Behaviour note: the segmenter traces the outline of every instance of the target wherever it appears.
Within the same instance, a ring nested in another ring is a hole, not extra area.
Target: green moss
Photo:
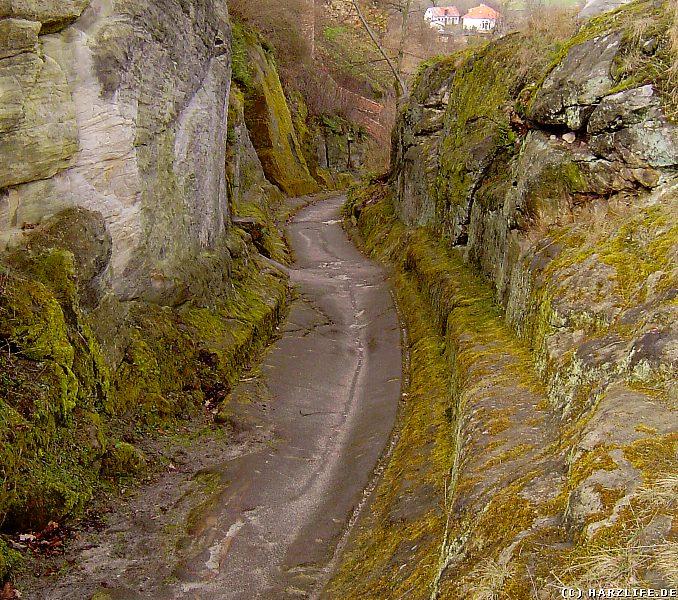
[[[236,210],[237,216],[254,218],[261,228],[262,234],[262,239],[257,242],[260,252],[270,258],[284,264],[289,264],[290,260],[289,251],[282,235],[275,224],[275,220],[271,214],[270,203],[266,202],[243,201],[238,204]]]
[[[511,34],[478,50],[461,52],[437,63],[438,67],[429,67],[414,94],[421,102],[430,86],[430,78],[451,77],[450,92],[445,118],[444,135],[440,152],[440,167],[430,193],[436,205],[436,222],[445,234],[460,227],[460,207],[466,206],[480,181],[480,177],[499,153],[503,156],[496,164],[506,163],[515,150],[517,138],[509,122],[510,110],[523,87],[531,81],[545,64],[550,50],[556,42],[532,36]]]
[[[294,126],[291,114],[276,67],[270,56],[263,51],[259,42],[252,34],[246,37],[246,51],[252,82],[245,89],[245,118],[250,136],[255,147],[267,178],[278,186],[289,196],[297,196],[317,191],[318,187],[309,172]]]
[[[433,90],[438,89],[443,82],[451,75],[455,68],[459,66],[460,60],[468,54],[468,53],[458,53],[451,55],[434,56],[420,63],[412,83],[412,88],[417,98],[421,98],[426,96],[428,90]]]
[[[4,530],[42,529],[49,520],[65,521],[79,517],[97,490],[107,486],[109,478],[130,477],[144,467],[145,457],[129,443],[113,441],[134,429],[136,435],[152,432],[151,424],[170,424],[203,408],[203,402],[220,403],[240,372],[267,341],[281,317],[287,298],[287,278],[267,265],[256,262],[244,245],[233,264],[233,287],[230,297],[214,297],[211,308],[198,308],[186,303],[179,311],[136,301],[127,305],[122,359],[109,370],[110,356],[106,356],[89,327],[89,317],[82,309],[78,273],[88,273],[86,264],[75,261],[71,251],[52,249],[46,240],[31,251],[14,256],[11,270],[3,265],[0,300],[0,481],[0,520]],[[3,547],[0,551],[4,576],[14,560]]]
[[[232,43],[231,47],[232,53],[232,79],[245,89],[251,87],[253,83],[247,52],[247,44],[246,31],[244,25],[235,19],[232,23]]]
[[[508,462],[525,455],[528,451],[533,449],[533,446],[529,444],[520,444],[504,452],[492,457],[485,465],[485,468],[490,468],[493,466]]]
[[[505,488],[498,491],[489,504],[476,527],[481,532],[492,532],[492,541],[496,543],[501,547],[506,544],[506,541],[515,539],[517,535],[530,529],[538,514],[533,503],[520,495],[525,484],[525,480],[518,480]]]
[[[102,474],[106,476],[118,476],[135,475],[146,466],[146,458],[142,451],[130,444],[125,442],[118,442],[104,455],[102,465]]]
[[[446,479],[454,461],[456,440],[449,435],[449,374],[441,347],[431,326],[431,315],[419,298],[416,289],[406,276],[400,275],[395,281],[398,300],[407,318],[410,338],[410,383],[399,423],[399,439],[387,466],[367,518],[353,547],[342,562],[342,566],[329,587],[329,598],[370,598],[375,600],[390,597],[397,597],[415,588],[420,595],[431,589],[436,573],[436,562],[432,560],[443,542],[446,522],[445,513],[439,509],[445,498]],[[406,571],[401,568],[403,562],[409,563]],[[412,506],[405,513],[403,506]]]
[[[490,287],[463,263],[463,258],[422,228],[407,231],[396,217],[388,190],[376,184],[363,190],[351,190],[344,214],[358,222],[365,248],[379,258],[390,261],[395,267],[397,296],[407,317],[411,337],[412,385],[403,417],[402,444],[406,447],[393,453],[383,484],[379,486],[370,517],[361,526],[358,542],[349,552],[329,597],[394,597],[418,589],[418,597],[428,597],[438,589],[444,597],[465,597],[463,593],[441,581],[442,573],[463,548],[473,557],[501,550],[529,528],[539,514],[537,506],[520,494],[534,472],[492,491],[486,504],[473,505],[473,509],[460,509],[469,493],[475,497],[488,479],[499,480],[521,463],[539,455],[540,449],[527,442],[497,454],[520,419],[512,402],[503,402],[500,410],[492,399],[506,399],[507,390],[534,405],[534,428],[545,427],[545,418],[536,407],[545,390],[534,374],[529,353],[507,329]],[[419,489],[429,484],[443,496],[442,513],[428,521],[426,543],[412,536],[415,520],[396,520],[398,501],[406,491]],[[427,454],[421,449],[429,447],[439,468],[434,472],[419,466],[419,460]],[[482,436],[472,436],[472,453],[464,446],[469,428],[482,428]],[[470,563],[454,563],[455,574],[472,570],[474,558]],[[528,585],[525,571],[511,584],[515,589]],[[404,555],[403,549],[409,545],[417,550]],[[439,370],[423,368],[427,364],[440,365]],[[411,411],[419,415],[416,419],[410,417]]]
[[[678,433],[673,433],[662,436],[656,436],[639,440],[623,449],[624,455],[634,466],[642,472],[646,481],[652,481],[658,478],[664,473],[674,472],[678,459]]]
[[[0,326],[0,339],[11,345],[28,358],[35,360],[52,359],[64,368],[72,368],[74,352],[68,338],[66,323],[61,307],[49,290],[41,284],[13,276],[6,285],[5,292],[0,299],[0,315],[2,319]]]
[[[614,267],[617,273],[617,285],[618,291],[626,306],[642,302],[645,298],[645,285],[650,275],[660,271],[664,273],[658,289],[671,285],[670,265],[673,261],[673,253],[678,245],[678,228],[669,215],[671,206],[653,206],[641,210],[637,216],[624,222],[615,233],[596,248],[603,262]]]
[[[4,540],[0,539],[0,584],[5,581],[7,577],[11,574],[22,561],[22,557],[20,553],[12,549],[6,544]]]

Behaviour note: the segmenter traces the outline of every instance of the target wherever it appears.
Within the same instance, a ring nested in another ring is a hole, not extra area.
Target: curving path
[[[260,377],[267,390],[267,417],[272,428],[272,438],[261,450],[229,462],[225,478],[230,481],[217,507],[203,516],[202,538],[191,543],[196,549],[179,574],[178,596],[200,600],[283,599],[315,596],[352,510],[358,504],[393,428],[400,391],[401,358],[399,321],[381,268],[358,252],[341,229],[339,209],[345,197],[337,196],[302,209],[288,227],[288,236],[297,261],[290,274],[298,295],[280,338],[264,357]]]
[[[282,335],[265,357],[260,371],[268,392],[274,443],[230,463],[226,477],[232,482],[222,497],[223,503],[203,518],[213,524],[202,533],[204,539],[181,575],[181,591],[196,599],[291,598],[308,597],[319,583],[348,519],[358,502],[392,430],[400,391],[401,354],[399,322],[381,269],[355,249],[341,228],[339,210],[344,197],[338,196],[303,209],[290,225],[287,233],[297,261],[290,275],[298,293]]]
[[[229,445],[218,439],[201,438],[190,448],[178,448],[170,471],[120,504],[111,513],[104,528],[78,534],[65,560],[70,567],[57,577],[38,577],[25,583],[26,596],[36,600],[178,600],[282,600],[288,598],[317,598],[354,510],[360,504],[393,428],[400,392],[401,359],[399,321],[381,269],[358,252],[341,229],[339,210],[345,197],[338,195],[302,209],[289,225],[288,236],[298,262],[290,272],[296,295],[279,339],[265,355],[258,371],[248,376],[235,388],[230,406],[236,434]]]

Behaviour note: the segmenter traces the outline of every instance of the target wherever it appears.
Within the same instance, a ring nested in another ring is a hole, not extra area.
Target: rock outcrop
[[[107,276],[119,299],[144,298],[174,305],[183,300],[190,280],[213,275],[205,255],[223,251],[223,241],[228,229],[228,207],[223,169],[230,74],[230,29],[224,3],[207,0],[191,3],[190,8],[179,2],[112,3],[103,0],[92,2],[9,2],[0,12],[9,17],[1,22],[2,39],[9,42],[0,63],[3,94],[1,123],[3,140],[0,164],[0,231],[5,245],[20,241],[22,228],[30,227],[66,208],[78,205],[103,214],[112,238],[112,255]]]
[[[267,178],[290,196],[297,196],[316,191],[320,188],[309,172],[298,138],[286,97],[270,50],[266,50],[254,32],[239,27],[236,39],[237,49],[242,66],[240,70],[240,82],[244,96],[244,114],[249,134]]]
[[[420,452],[448,453],[449,482],[436,489],[444,519],[410,481],[383,484],[372,522],[358,539],[333,587],[334,596],[456,598],[471,597],[547,598],[562,582],[578,587],[626,587],[640,581],[651,587],[667,587],[676,573],[667,566],[675,549],[676,502],[661,499],[676,492],[677,448],[678,296],[678,206],[676,100],[669,68],[677,59],[671,45],[672,12],[651,2],[636,2],[593,19],[562,47],[516,33],[482,47],[439,60],[424,69],[394,131],[391,184],[354,201],[351,211],[371,247],[393,260],[402,276],[400,293],[406,300],[414,294],[433,318],[442,361],[450,365],[448,425],[452,448],[433,438]],[[606,557],[619,569],[615,577],[594,567]],[[383,522],[403,518],[398,532],[385,533]],[[401,488],[406,486],[413,508],[404,513]],[[347,584],[350,571],[361,570],[363,583]],[[433,474],[425,469],[423,475],[408,475],[429,483]],[[479,271],[487,282],[479,287],[471,271]],[[426,550],[438,539],[436,558]],[[393,577],[393,566],[401,565],[402,577]],[[416,419],[406,426],[422,427]]]
[[[50,2],[0,1],[0,345],[0,525],[3,531],[43,527],[50,519],[62,520],[81,514],[104,479],[145,469],[144,455],[135,447],[138,431],[217,409],[242,368],[272,334],[287,301],[287,277],[276,263],[289,259],[276,219],[284,218],[283,192],[300,193],[318,189],[301,156],[289,108],[273,61],[254,37],[251,89],[244,95],[235,87],[231,94],[232,42],[226,3],[219,0],[116,2],[107,0]],[[0,536],[0,580],[4,580],[16,557]]]

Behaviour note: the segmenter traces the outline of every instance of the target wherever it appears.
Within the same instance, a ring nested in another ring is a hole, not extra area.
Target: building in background
[[[484,3],[472,8],[461,18],[462,22],[462,26],[464,30],[469,31],[487,32],[493,30],[496,26],[500,14],[495,10]]]
[[[451,25],[458,25],[460,22],[460,11],[454,6],[445,6],[443,7],[429,7],[424,14],[424,20],[428,22],[431,27],[442,31],[447,27]]]

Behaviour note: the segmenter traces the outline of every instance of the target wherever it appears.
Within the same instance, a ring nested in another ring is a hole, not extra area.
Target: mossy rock
[[[23,560],[22,555],[8,546],[4,540],[0,539],[0,584],[5,581],[5,580],[11,573]]]
[[[196,283],[195,298],[178,309],[139,301],[121,303],[108,289],[89,297],[96,306],[91,312],[84,304],[82,289],[91,277],[96,281],[107,263],[107,237],[96,214],[72,210],[26,235],[25,245],[2,257],[0,270],[0,412],[0,515],[3,531],[40,530],[51,520],[62,523],[80,516],[106,478],[127,477],[138,473],[147,465],[143,453],[126,442],[113,443],[131,429],[144,435],[157,423],[173,423],[203,409],[204,399],[219,400],[237,379],[241,370],[269,339],[281,317],[287,298],[287,278],[283,273],[259,261],[244,237],[233,233],[238,243],[223,244],[223,254],[231,258],[223,262],[221,251],[201,258],[228,288],[202,289],[203,280]],[[0,547],[0,573],[3,578],[13,566],[14,555]],[[116,342],[101,345],[93,331],[99,335],[116,337]],[[271,239],[280,240],[277,229],[271,230]],[[272,223],[274,211],[265,215]]]
[[[318,191],[318,185],[309,172],[277,70],[270,56],[264,51],[255,35],[249,31],[245,37],[251,82],[245,89],[245,117],[248,129],[267,178],[278,186],[289,196],[298,196]]]
[[[649,0],[638,0],[590,19],[559,51],[536,85],[531,90],[526,112],[530,118],[543,123],[566,125],[574,130],[584,127],[594,107],[604,97],[631,88],[651,83],[660,91],[667,115],[675,117],[678,108],[672,72],[676,59],[671,39],[674,16],[670,4],[653,2]]]
[[[146,457],[142,451],[127,442],[117,442],[104,456],[102,462],[102,473],[106,476],[120,476],[135,475],[146,466]]]
[[[60,305],[52,293],[41,283],[10,275],[5,277],[4,292],[0,297],[0,339],[10,344],[23,355],[34,360],[52,359],[63,367],[70,368],[73,364],[74,350],[68,339],[66,322]]]
[[[465,242],[473,195],[493,162],[500,156],[503,163],[515,152],[516,136],[510,124],[510,111],[520,90],[547,65],[549,52],[555,45],[554,41],[544,40],[522,34],[511,34],[474,52],[466,51],[458,53],[427,68],[425,73],[429,73],[437,85],[449,90],[439,155],[439,166],[430,190],[426,190],[435,203],[435,225],[456,243]],[[422,76],[420,86],[414,92],[414,97],[430,103],[429,95],[434,94],[431,82]],[[404,134],[408,135],[409,129],[405,123]],[[530,57],[530,64],[525,65],[526,56]]]

